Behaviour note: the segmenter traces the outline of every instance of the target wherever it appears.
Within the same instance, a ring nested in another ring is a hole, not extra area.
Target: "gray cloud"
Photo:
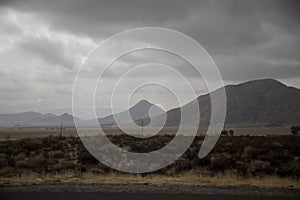
[[[206,48],[216,62],[224,78],[227,83],[240,82],[258,78],[275,78],[295,87],[300,87],[298,79],[300,75],[300,13],[300,2],[296,0],[248,0],[243,1],[235,0],[215,0],[203,1],[189,0],[185,1],[179,0],[154,1],[148,0],[128,0],[124,1],[112,0],[99,1],[63,0],[52,1],[42,0],[14,0],[10,1],[2,0],[0,4],[0,85],[1,97],[0,112],[5,112],[12,108],[22,110],[36,108],[35,99],[39,99],[39,110],[45,111],[46,104],[54,110],[63,110],[70,102],[71,91],[78,62],[97,44],[111,35],[127,29],[146,26],[159,26],[174,29],[182,32],[195,39]],[[156,54],[150,55],[144,52],[144,56],[131,55],[119,61],[118,65],[128,66],[147,62],[154,58],[172,65],[177,69],[184,69],[187,76],[193,77],[193,70],[188,70],[184,63],[178,63],[171,57]],[[19,91],[20,95],[9,94],[8,89]],[[22,98],[24,91],[32,91],[24,98]],[[95,78],[92,72],[86,78]],[[157,73],[158,77],[163,75]]]
[[[20,43],[19,47],[23,49],[24,51],[33,53],[34,54],[41,57],[43,59],[51,65],[60,65],[68,69],[75,67],[74,59],[68,55],[68,51],[63,44],[44,38],[32,38]]]

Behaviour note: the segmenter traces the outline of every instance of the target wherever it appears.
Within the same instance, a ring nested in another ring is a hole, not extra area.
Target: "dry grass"
[[[184,173],[175,176],[155,175],[151,175],[145,176],[133,174],[120,174],[114,173],[106,175],[97,175],[90,173],[85,173],[81,175],[68,174],[60,175],[43,175],[43,176],[36,174],[26,175],[19,178],[0,178],[0,184],[33,184],[33,183],[37,184],[54,182],[73,183],[90,183],[113,184],[141,184],[162,185],[166,185],[170,184],[175,185],[188,185],[211,186],[253,186],[265,188],[291,188],[300,189],[300,185],[299,180],[295,180],[290,178],[279,178],[274,176],[259,178],[245,178],[234,176],[230,174],[220,174],[216,176],[210,176],[204,173],[202,174],[197,174],[192,171]]]

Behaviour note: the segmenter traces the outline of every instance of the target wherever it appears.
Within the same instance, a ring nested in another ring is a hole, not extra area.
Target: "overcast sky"
[[[288,0],[210,0],[206,1],[184,0],[157,1],[153,0],[110,0],[104,1],[84,0],[0,0],[0,113],[16,113],[31,110],[44,113],[50,112],[58,114],[66,112],[71,113],[72,91],[75,76],[80,63],[94,47],[109,36],[131,28],[151,26],[170,28],[181,32],[195,39],[206,49],[218,66],[226,84],[233,84],[255,79],[274,78],[290,86],[300,88],[300,2]],[[154,58],[158,61],[164,60],[175,68],[186,69],[188,65],[165,53],[147,51],[141,57],[140,52],[128,56],[117,62],[117,68],[150,62]],[[166,109],[176,106],[168,92],[161,92],[161,88],[154,86],[139,92],[133,103],[144,97]],[[97,105],[99,115],[103,116],[111,112],[107,103]],[[173,76],[155,70],[149,75],[158,79],[164,79],[168,75],[171,81]],[[130,75],[131,80],[136,80],[142,76],[138,73]],[[112,77],[116,74],[123,74],[122,70],[112,70]],[[82,110],[81,118],[92,118]],[[182,85],[174,75],[174,84]],[[186,70],[187,76],[193,77],[193,72]],[[201,85],[200,80],[199,91],[206,91]],[[126,94],[119,93],[120,98]],[[98,78],[91,75],[90,79]]]

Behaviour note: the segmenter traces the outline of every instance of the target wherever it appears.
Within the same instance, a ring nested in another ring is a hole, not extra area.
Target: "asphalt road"
[[[244,186],[243,187],[235,186],[197,186],[175,185],[159,185],[137,184],[102,184],[64,183],[47,183],[45,184],[33,184],[27,185],[19,184],[15,185],[11,184],[0,184],[0,200],[49,200],[88,200],[92,199],[101,200],[148,200],[152,199],[159,200],[197,200],[201,199],[208,200],[265,200],[300,199],[300,189],[284,188],[264,188]]]
[[[299,199],[299,197],[275,197],[247,196],[218,195],[208,194],[164,194],[142,193],[78,193],[74,192],[56,193],[37,192],[29,193],[18,192],[14,193],[2,192],[0,194],[0,200],[41,200],[39,199],[48,200],[88,200],[92,199],[99,200],[149,200],[197,200],[201,199],[208,200],[270,200],[295,199]]]

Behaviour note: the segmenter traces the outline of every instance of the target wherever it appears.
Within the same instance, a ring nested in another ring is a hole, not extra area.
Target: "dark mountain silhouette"
[[[114,115],[115,116],[111,115],[101,118],[98,119],[100,125],[105,126],[115,126],[116,124],[114,118],[118,117],[123,124],[125,124],[129,123],[128,115],[130,115],[133,121],[135,121],[137,125],[141,125],[145,122],[143,125],[148,125],[146,124],[150,122],[150,120],[140,121],[142,119],[148,119],[149,117],[149,112],[151,108],[151,114],[154,115],[159,115],[163,113],[165,113],[166,112],[159,107],[151,103],[146,100],[142,100],[136,104],[130,108],[130,109]]]
[[[289,87],[273,79],[264,79],[251,81],[236,85],[231,85],[225,86],[227,101],[226,125],[241,126],[258,125],[274,126],[295,125],[300,124],[300,89]],[[0,127],[49,127],[54,126],[58,127],[62,121],[65,127],[74,127],[74,119],[72,115],[66,113],[61,115],[55,115],[50,113],[44,114],[33,112],[26,112],[18,114],[0,114]],[[149,110],[151,110],[152,122],[160,122],[164,112],[161,108],[145,100],[142,100],[128,110],[120,113],[115,114],[124,124],[128,123],[127,113],[129,113],[132,119],[139,125],[146,125],[150,122],[149,115]],[[188,111],[189,115],[187,121],[187,125],[199,125],[194,119],[196,114],[192,108],[192,104],[199,103],[201,114],[200,126],[207,126],[210,121],[210,112],[211,106],[210,99],[210,95],[206,94],[199,97],[195,100],[183,106],[184,109]],[[180,108],[174,108],[167,112],[166,126],[175,126],[179,125],[181,116]],[[115,126],[116,124],[112,115],[97,119],[102,126]],[[77,118],[78,125],[87,127],[96,125],[97,120],[85,121]],[[217,90],[212,93],[217,93],[221,90]]]
[[[276,126],[300,124],[300,90],[296,88],[286,86],[278,81],[271,79],[264,79],[262,80],[255,80],[236,85],[229,85],[225,87],[227,99],[227,104],[226,125],[233,125],[246,126],[249,125],[265,125]],[[198,101],[201,112],[201,118],[200,125],[204,126],[208,124],[210,119],[210,112],[211,106],[209,94],[199,97],[195,100],[185,105],[185,109],[189,109],[190,106]],[[167,117],[166,126],[177,126],[180,122],[180,107],[167,111]],[[191,119],[193,119],[194,112],[191,109]],[[190,124],[196,125],[196,122],[190,120]],[[219,89],[213,92],[218,93]]]

